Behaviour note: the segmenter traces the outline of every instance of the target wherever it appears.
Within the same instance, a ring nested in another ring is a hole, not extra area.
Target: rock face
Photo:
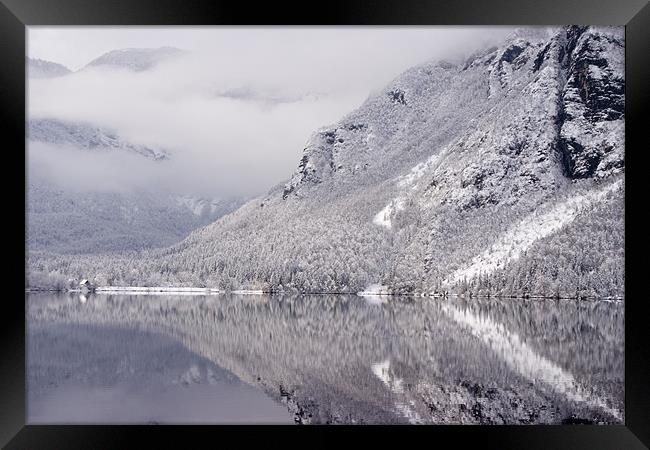
[[[417,177],[427,176],[433,184],[431,194],[464,207],[480,207],[487,203],[516,202],[518,197],[532,190],[552,191],[567,179],[605,177],[621,172],[623,164],[624,66],[624,42],[621,30],[570,27],[554,32],[549,39],[538,36],[517,37],[498,48],[474,56],[461,67],[437,63],[426,64],[409,70],[386,88],[384,94],[372,99],[337,125],[318,131],[309,141],[297,170],[285,188],[284,195],[305,191],[327,179],[343,185],[351,179],[364,184],[364,173],[376,180],[389,177],[389,171],[413,164],[428,154],[437,159],[435,167],[418,167]]]
[[[429,62],[409,69],[337,123],[318,130],[309,138],[297,168],[286,184],[249,203],[232,214],[189,236],[184,242],[161,253],[153,253],[137,261],[114,259],[115,268],[126,264],[142,274],[164,272],[169,283],[182,283],[191,278],[209,285],[248,286],[316,292],[357,292],[372,284],[385,285],[392,292],[430,292],[457,289],[507,294],[586,295],[585,280],[599,287],[588,295],[622,295],[624,243],[622,213],[624,158],[624,36],[622,28],[574,27],[519,30],[498,46],[480,51],[461,63]],[[87,273],[95,262],[85,261],[65,269]],[[474,261],[485,254],[484,268]],[[522,238],[516,242],[504,238],[511,235]]]
[[[580,27],[572,27],[567,34],[565,65],[568,71],[568,78],[562,93],[563,114],[561,118],[560,145],[565,153],[566,173],[572,178],[604,177],[623,171],[624,161],[623,155],[624,129],[624,55],[622,39],[603,33],[591,33]]]

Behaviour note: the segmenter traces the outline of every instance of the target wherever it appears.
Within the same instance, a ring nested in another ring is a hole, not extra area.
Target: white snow
[[[401,187],[409,187],[414,188],[415,183],[424,175],[431,166],[435,160],[437,160],[439,155],[434,155],[426,161],[418,164],[411,169],[408,174],[398,179],[398,185]]]
[[[196,295],[215,294],[221,292],[215,288],[180,287],[163,287],[159,286],[151,287],[114,286],[102,286],[95,289],[95,293],[108,293],[117,292],[132,295],[162,295],[166,294],[175,295]]]
[[[418,186],[417,181],[433,168],[434,164],[438,161],[444,152],[444,151],[430,157],[425,161],[414,166],[407,174],[397,178],[396,182],[397,186],[403,189],[410,188],[410,191],[416,191]],[[408,192],[407,192],[393,199],[380,211],[373,217],[373,223],[377,225],[382,226],[390,230],[392,226],[391,216],[396,212],[403,210],[406,203]]]
[[[593,395],[584,389],[571,374],[543,356],[538,354],[516,334],[506,329],[503,325],[493,321],[489,317],[476,315],[467,309],[462,310],[447,303],[442,303],[442,310],[456,322],[468,328],[472,334],[486,343],[509,366],[519,374],[535,383],[540,381],[556,392],[575,402],[584,403],[592,407],[597,407],[610,414],[619,420],[622,420],[622,412],[609,406],[605,400]]]
[[[216,216],[219,212],[227,207],[233,201],[226,199],[213,198],[211,199],[191,196],[189,195],[174,195],[170,197],[180,206],[187,208],[196,216]]]
[[[176,196],[174,198],[179,205],[187,207],[193,214],[197,216],[201,216],[205,209],[206,205],[204,199],[197,198],[189,196]]]
[[[392,229],[391,215],[393,210],[393,206],[392,202],[377,213],[373,219],[373,223],[377,225],[382,226],[388,229]]]
[[[598,191],[592,191],[585,194],[577,195],[570,199],[556,205],[547,212],[540,214],[535,213],[528,216],[507,231],[488,249],[481,254],[473,258],[470,264],[466,267],[456,271],[446,278],[443,284],[452,284],[465,279],[469,280],[481,274],[487,274],[505,266],[505,264],[518,259],[522,253],[532,246],[536,241],[549,235],[567,225],[575,219],[577,215],[587,207],[601,200],[609,193],[621,187],[621,179]]]
[[[56,145],[71,146],[94,151],[105,150],[111,151],[116,150],[125,151],[138,154],[147,158],[155,160],[167,160],[170,156],[166,150],[136,143],[126,140],[119,136],[115,130],[101,127],[85,122],[78,122],[49,118],[36,118],[29,119],[28,126],[28,137],[30,141],[43,142]]]
[[[388,286],[377,283],[373,284],[369,284],[364,290],[357,293],[357,295],[362,296],[389,295]]]
[[[387,286],[376,283],[368,286],[362,291],[358,292],[357,295],[363,297],[365,301],[369,304],[374,305],[381,305],[387,303],[388,299],[385,297],[390,294]]]

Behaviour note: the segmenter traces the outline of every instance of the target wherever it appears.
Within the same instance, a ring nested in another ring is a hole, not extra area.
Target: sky
[[[30,146],[28,155],[46,174],[87,186],[149,187],[183,194],[219,197],[230,195],[256,195],[289,178],[297,166],[305,143],[312,132],[337,121],[409,67],[431,60],[461,58],[476,50],[499,42],[513,31],[508,27],[126,27],[27,27],[27,56],[60,63],[77,72],[61,78],[28,80],[28,113],[31,118],[46,117],[85,122],[115,130],[121,136],[136,143],[163,147],[172,154],[169,162],[153,165],[146,161],[121,161],[118,155],[98,154],[94,164],[88,164],[85,177],[75,176],[75,152],[60,151],[55,158],[47,146]],[[108,51],[125,48],[157,48],[164,45],[189,51],[183,57],[162,63],[147,71],[83,69],[86,64]]]

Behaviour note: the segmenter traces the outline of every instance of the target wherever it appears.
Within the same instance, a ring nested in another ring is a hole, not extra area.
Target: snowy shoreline
[[[102,286],[94,289],[94,293],[108,293],[123,292],[131,294],[162,294],[166,293],[180,295],[212,295],[226,292],[217,288],[182,287],[132,287],[110,286]],[[260,295],[266,293],[261,290],[240,289],[231,291],[228,293],[248,295]]]
[[[160,286],[144,287],[118,286],[101,286],[94,289],[95,292],[138,292],[159,293],[163,292],[184,293],[213,293],[220,292],[219,289],[213,288],[183,287],[164,287]]]
[[[624,301],[624,297],[617,296],[613,297],[566,297],[535,295],[483,295],[448,293],[391,293],[383,290],[378,292],[369,291],[351,292],[293,292],[250,290],[240,290],[226,291],[215,288],[180,287],[138,287],[116,286],[103,286],[90,291],[83,291],[79,289],[52,289],[26,288],[25,293],[52,292],[83,293],[140,295],[207,295],[228,294],[251,295],[276,295],[281,294],[308,295],[355,295],[359,297],[408,297],[431,298],[496,299],[529,300],[569,300],[621,302]]]

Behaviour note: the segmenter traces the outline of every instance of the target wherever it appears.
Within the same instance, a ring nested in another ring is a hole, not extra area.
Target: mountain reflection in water
[[[28,422],[33,423],[111,422],[276,423],[468,423],[501,424],[559,423],[624,423],[624,305],[620,302],[568,300],[385,298],[380,302],[344,295],[269,296],[265,295],[162,296],[28,294]],[[120,404],[131,413],[120,413]]]

